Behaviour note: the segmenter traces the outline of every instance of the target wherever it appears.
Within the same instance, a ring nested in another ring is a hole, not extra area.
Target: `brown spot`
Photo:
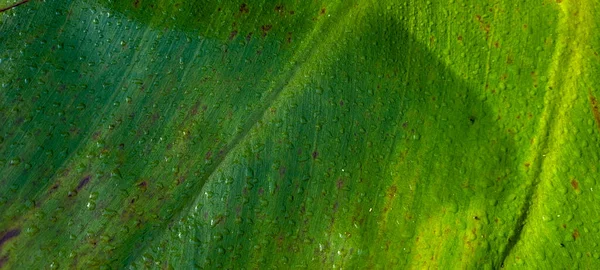
[[[460,41],[464,40],[463,39],[462,35],[460,35],[456,38]]]
[[[285,166],[281,166],[279,169],[279,173],[280,177],[282,177],[283,178],[285,174],[287,169],[286,168]]]
[[[185,182],[185,176],[181,176],[177,178],[176,185],[180,185],[181,184],[184,182]]]
[[[528,162],[524,164],[525,166],[525,167],[529,168],[531,164]]]
[[[571,186],[576,190],[580,189],[579,188],[579,186],[578,181],[577,181],[574,179],[572,179],[571,182]]]
[[[392,185],[389,189],[388,187],[387,195],[390,199],[395,197],[397,193],[397,187],[396,185]]]
[[[21,230],[19,229],[12,229],[3,234],[1,238],[0,236],[0,249],[2,248],[3,244],[10,240],[11,239],[18,236],[20,234]]]
[[[205,155],[205,160],[209,160],[210,159],[212,155],[212,151],[208,151]]]
[[[148,184],[147,185],[147,181],[143,181],[137,184],[138,188],[145,189],[146,189]]]
[[[238,31],[236,30],[232,30],[234,31],[231,31],[229,36],[229,40],[233,40],[234,38],[238,33]]]
[[[339,190],[343,188],[345,184],[343,180],[341,178],[337,180],[336,185],[337,189]]]
[[[152,118],[152,122],[156,122],[160,117],[159,113],[157,112],[153,114],[152,113],[151,120]]]
[[[499,43],[497,40],[495,43],[494,41],[494,46],[495,48],[499,48]]]
[[[316,159],[317,158],[319,154],[318,151],[314,151],[312,154],[313,159]]]
[[[563,0],[556,0],[556,4],[557,2],[558,4],[562,3]]]
[[[576,240],[579,238],[580,234],[578,230],[576,229],[575,229],[572,234],[573,239]]]
[[[279,13],[282,13],[284,10],[284,6],[282,5],[279,5],[275,6],[275,11]]]
[[[26,3],[30,1],[28,0],[25,0],[18,2],[3,8],[0,8],[0,13],[7,11],[21,5]]]
[[[592,112],[598,128],[600,129],[600,109],[596,98],[593,96],[592,96],[590,92],[589,97],[592,108]]]
[[[0,257],[0,267],[1,269],[8,260],[8,256],[2,256],[4,257]]]
[[[140,0],[134,0],[133,4],[135,8],[139,8]]]
[[[70,191],[69,191],[67,195],[69,198],[73,198],[73,197],[77,196],[78,193],[77,190],[72,190]]]
[[[268,32],[272,29],[272,25],[263,25],[261,26],[262,36],[264,37],[266,36]]]
[[[240,6],[239,10],[241,14],[245,14],[249,13],[249,9],[247,5],[248,4],[242,3]]]
[[[476,120],[475,116],[470,116],[469,119],[470,123],[473,124],[474,124]]]
[[[322,7],[319,13],[319,15],[324,15],[326,12],[326,8],[323,7],[323,9]]]
[[[344,101],[342,100],[340,100],[339,104],[340,106],[344,106]]]
[[[288,44],[292,42],[292,33],[290,32],[288,32],[286,36],[286,41]]]
[[[88,184],[91,178],[91,176],[89,175],[81,179],[77,187],[76,188],[77,191],[79,191],[87,184]]]
[[[476,19],[478,22],[480,26],[480,29],[484,31],[486,34],[486,40],[489,39],[490,29],[491,28],[489,23],[485,23],[481,15],[476,15]]]
[[[294,15],[296,13],[292,10],[290,11],[289,12],[290,15]]]
[[[562,228],[566,228],[566,224],[562,224]]]

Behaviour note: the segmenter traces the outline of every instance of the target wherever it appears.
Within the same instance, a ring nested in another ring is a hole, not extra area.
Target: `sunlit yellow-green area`
[[[593,269],[600,265],[600,172],[600,53],[600,3],[594,0],[488,1],[454,0],[432,1],[387,0],[339,1],[229,1],[135,0],[31,1],[0,12],[0,268],[13,269],[139,269],[502,269]],[[0,9],[18,2],[0,0]]]

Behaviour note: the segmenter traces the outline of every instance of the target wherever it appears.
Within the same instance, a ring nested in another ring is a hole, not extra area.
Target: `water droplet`
[[[9,161],[9,163],[11,166],[16,166],[20,164],[21,163],[21,159],[17,157],[13,158]]]
[[[96,206],[96,203],[92,201],[88,202],[86,206],[88,210],[95,210]]]

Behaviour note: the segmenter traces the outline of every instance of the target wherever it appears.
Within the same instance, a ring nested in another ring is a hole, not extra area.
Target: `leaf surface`
[[[444,269],[551,268],[594,268],[600,258],[598,228],[600,208],[597,184],[599,159],[600,111],[598,101],[599,44],[597,1],[542,1],[516,4],[509,1],[279,1],[212,1],[87,1],[31,1],[0,12],[0,267],[11,268],[258,268],[439,268]]]

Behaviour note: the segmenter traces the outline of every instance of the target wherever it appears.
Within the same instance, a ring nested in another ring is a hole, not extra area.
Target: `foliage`
[[[0,13],[0,267],[29,269],[50,268],[326,268],[514,268],[591,268],[599,263],[600,194],[598,189],[600,112],[598,108],[599,28],[599,3],[590,0],[524,1],[277,1],[216,1],[148,0],[121,1],[101,0],[71,1],[30,1]],[[15,2],[4,0],[0,4],[7,7]]]

